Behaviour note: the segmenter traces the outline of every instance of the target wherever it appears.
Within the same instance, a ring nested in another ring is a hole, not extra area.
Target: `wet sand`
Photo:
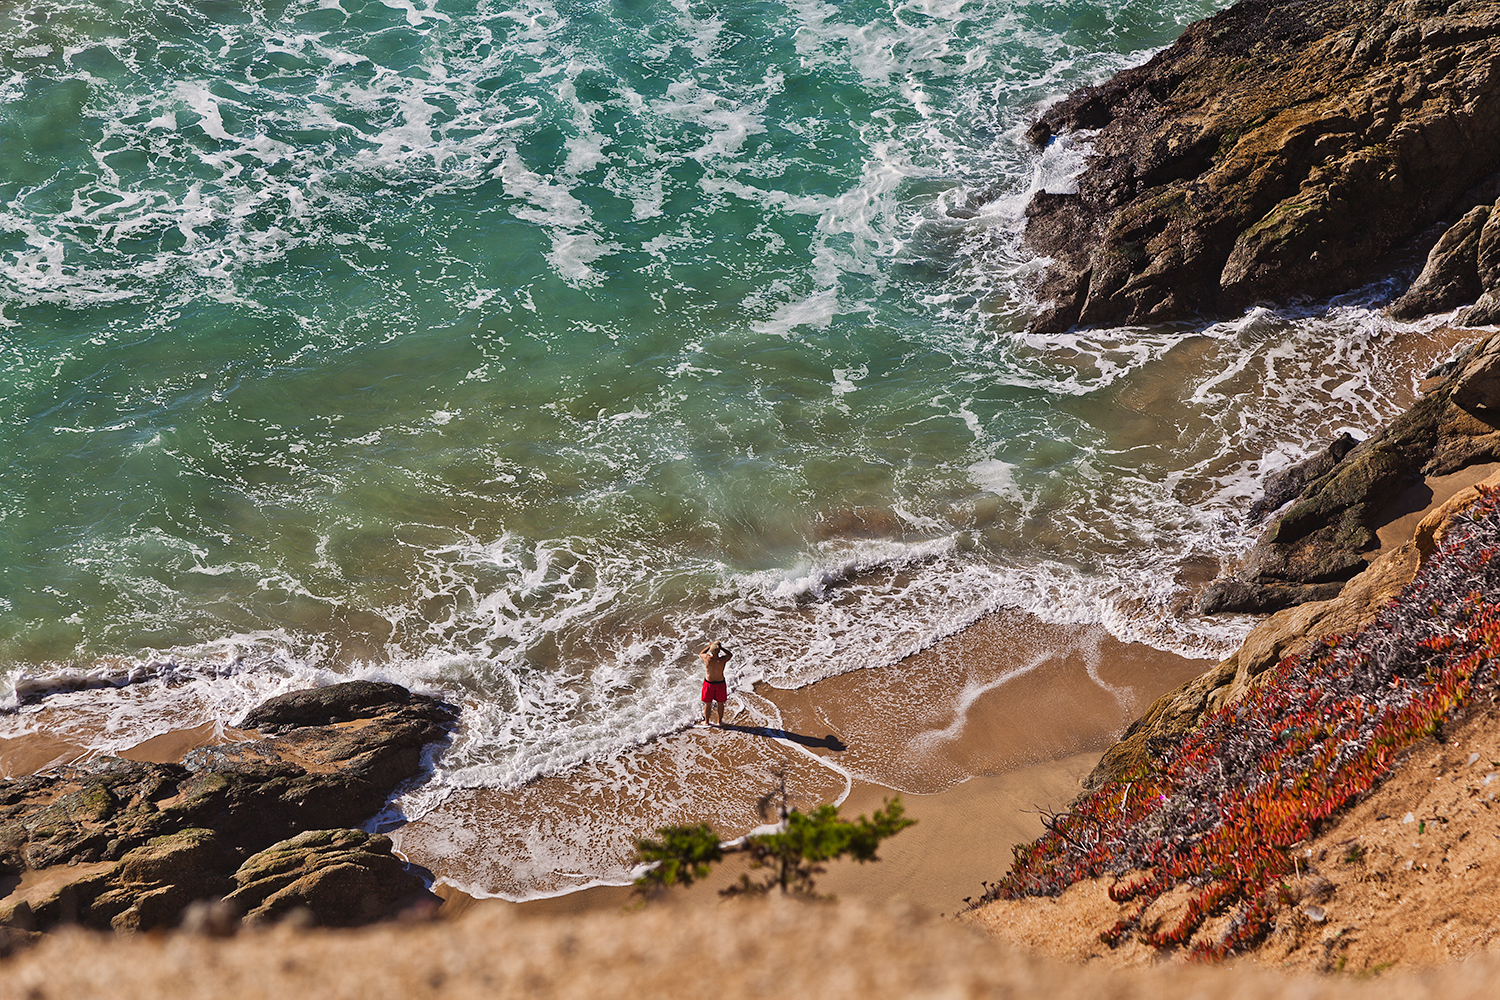
[[[11,738],[0,738],[0,777],[16,777],[53,767],[73,763],[90,755],[84,744],[88,739],[88,734],[81,733],[78,744],[46,733],[35,733]],[[151,738],[119,752],[117,756],[134,761],[159,763],[180,762],[187,753],[199,747],[260,738],[258,733],[240,731],[219,722],[211,722],[192,727],[168,732]]]
[[[843,816],[867,815],[896,793],[919,824],[891,840],[880,863],[833,865],[818,887],[836,896],[881,901],[897,896],[932,912],[951,913],[1009,867],[1011,845],[1035,838],[1042,830],[1038,808],[1056,809],[1070,800],[1102,751],[1156,696],[1203,672],[1213,661],[1191,660],[1113,639],[1100,628],[1058,629],[1024,615],[1002,612],[890,668],[855,671],[789,692],[763,686],[744,698],[776,707],[782,727],[737,724],[674,734],[616,761],[600,762],[508,792],[457,793],[432,814],[394,834],[407,857],[462,887],[522,885],[515,872],[529,864],[565,872],[588,856],[595,871],[613,864],[623,881],[633,838],[667,823],[709,822],[725,837],[737,836],[766,820],[754,812],[755,799],[771,786],[775,769],[785,769],[792,805],[800,808],[844,797]],[[596,885],[564,896],[520,903],[521,911],[543,914],[625,906],[632,900],[629,888]],[[547,832],[601,816],[619,821],[614,835],[586,845],[563,844]],[[692,896],[708,896],[736,879],[742,869],[732,860]],[[443,890],[455,914],[473,904],[451,885]]]
[[[71,763],[88,754],[85,747],[52,736],[41,734],[32,734],[23,736],[0,739],[0,778],[21,776],[52,767]]]
[[[510,791],[457,789],[422,818],[389,829],[402,855],[430,870],[439,881],[485,896],[567,895],[522,904],[523,911],[552,912],[624,905],[631,891],[618,885],[628,879],[634,839],[670,823],[709,822],[727,839],[765,823],[756,801],[784,773],[793,808],[844,800],[844,815],[867,814],[897,792],[919,824],[891,842],[880,864],[834,866],[823,888],[837,895],[873,899],[899,895],[936,912],[952,912],[1008,866],[1010,845],[1040,833],[1036,807],[1056,808],[1070,799],[1098,754],[1157,695],[1206,669],[1209,661],[1187,659],[1111,639],[1101,628],[1057,628],[1018,613],[1000,613],[892,667],[856,671],[792,691],[767,687],[736,693],[725,728],[691,728]],[[154,737],[120,754],[135,760],[176,761],[196,746],[247,738],[222,720]],[[0,768],[16,775],[79,757],[81,746],[39,734],[0,742]],[[466,907],[461,893],[445,887],[455,911]]]

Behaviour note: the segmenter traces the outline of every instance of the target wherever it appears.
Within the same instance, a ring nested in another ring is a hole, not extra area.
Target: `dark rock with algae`
[[[276,844],[246,860],[234,874],[235,890],[224,898],[252,923],[272,922],[298,909],[307,911],[320,925],[335,926],[363,923],[420,900],[434,901],[422,877],[408,868],[393,854],[390,838],[351,829],[310,831]]]

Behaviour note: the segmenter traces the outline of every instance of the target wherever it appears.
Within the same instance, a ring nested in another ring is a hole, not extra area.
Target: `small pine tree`
[[[746,839],[744,848],[750,855],[752,869],[769,869],[768,873],[756,879],[745,873],[738,884],[721,891],[726,895],[764,894],[778,887],[784,893],[813,897],[816,876],[825,871],[824,863],[847,855],[862,863],[879,860],[876,852],[880,842],[917,822],[905,816],[899,796],[887,802],[868,819],[861,815],[855,822],[839,819],[837,806],[824,805],[806,814],[788,808],[784,776],[777,789],[762,797],[760,805],[764,815],[772,803],[778,804],[782,829],[773,833],[752,835]],[[708,824],[667,826],[658,830],[658,839],[637,839],[636,861],[655,865],[635,882],[638,889],[647,892],[701,880],[724,854],[716,834]]]
[[[637,863],[654,863],[653,867],[636,881],[635,885],[643,891],[668,888],[674,885],[688,886],[709,873],[712,864],[722,859],[723,851],[718,837],[707,823],[692,826],[678,825],[658,829],[659,840],[642,838],[635,841]]]
[[[771,869],[768,874],[756,880],[748,873],[742,874],[739,884],[724,890],[724,894],[763,894],[779,887],[782,893],[813,897],[816,877],[826,870],[824,863],[847,855],[862,863],[879,860],[876,851],[881,841],[914,824],[915,820],[905,817],[899,795],[867,819],[862,815],[855,821],[840,820],[836,806],[824,805],[807,814],[789,810],[783,831],[748,837],[747,843],[752,869]]]

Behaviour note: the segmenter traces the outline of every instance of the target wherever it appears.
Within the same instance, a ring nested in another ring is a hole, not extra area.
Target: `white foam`
[[[1035,166],[1028,195],[1043,192],[1056,195],[1078,194],[1078,178],[1087,167],[1089,158],[1093,155],[1090,141],[1097,132],[1084,131],[1064,133],[1052,137],[1044,148]]]
[[[976,485],[1000,496],[1018,500],[1021,494],[1014,477],[1015,468],[1014,464],[997,459],[988,459],[971,465],[970,470]]]

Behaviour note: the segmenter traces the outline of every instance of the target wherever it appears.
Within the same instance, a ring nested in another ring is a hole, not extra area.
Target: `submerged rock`
[[[1063,133],[1091,134],[1092,156],[1073,194],[1037,193],[1027,210],[1026,240],[1037,253],[1051,258],[1037,297],[1048,304],[1032,325],[1042,333],[1081,325],[1117,325],[1237,312],[1254,303],[1338,293],[1386,272],[1381,257],[1497,195],[1488,180],[1500,164],[1500,0],[1412,0],[1396,4],[1362,0],[1247,0],[1190,27],[1174,45],[1098,87],[1084,88],[1045,112],[1029,134],[1040,145]],[[1433,277],[1430,292],[1446,302],[1456,293]]]
[[[314,697],[281,696],[252,711],[240,728],[266,727],[280,736],[195,750],[180,765],[141,763],[111,757],[0,782],[0,876],[48,870],[35,893],[0,897],[0,924],[17,911],[39,928],[69,921],[102,928],[139,929],[172,924],[193,900],[218,897],[235,889],[234,874],[248,856],[306,831],[354,827],[374,817],[401,785],[421,772],[428,748],[446,740],[457,713],[450,704],[391,685],[354,682],[318,690]]]

